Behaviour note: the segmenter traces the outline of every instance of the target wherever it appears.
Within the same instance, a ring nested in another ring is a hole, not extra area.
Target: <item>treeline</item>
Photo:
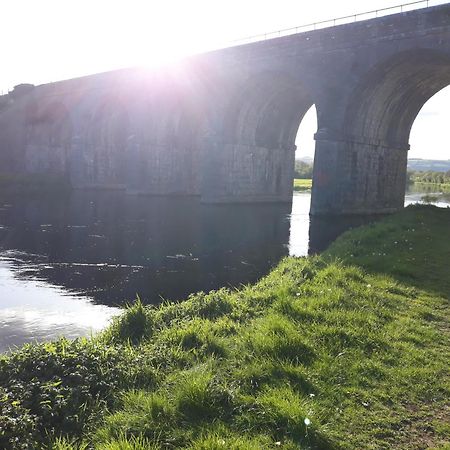
[[[313,169],[313,165],[312,163],[308,163],[304,161],[299,160],[295,160],[295,169],[294,178],[299,179],[312,179]]]
[[[446,172],[428,171],[409,171],[407,179],[408,183],[421,183],[444,184],[450,184],[450,170]]]

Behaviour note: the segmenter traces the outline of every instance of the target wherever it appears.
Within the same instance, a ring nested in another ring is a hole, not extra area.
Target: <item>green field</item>
[[[186,302],[150,308],[136,302],[101,335],[89,340],[65,341],[28,346],[0,359],[0,448],[105,449],[111,450],[188,448],[193,449],[401,449],[450,448],[449,326],[450,274],[450,211],[429,206],[414,206],[377,224],[347,232],[320,257],[286,258],[266,277],[255,285],[193,295]]]
[[[450,183],[436,183],[422,182],[416,181],[412,184],[421,188],[425,188],[431,190],[435,190],[449,192],[450,190]]]
[[[303,191],[310,191],[312,186],[312,179],[294,179],[294,191],[302,192]]]

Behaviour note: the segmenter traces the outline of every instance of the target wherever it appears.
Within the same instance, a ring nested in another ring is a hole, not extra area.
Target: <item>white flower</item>
[[[309,418],[305,418],[304,421],[305,425],[308,426],[312,423],[311,422]]]

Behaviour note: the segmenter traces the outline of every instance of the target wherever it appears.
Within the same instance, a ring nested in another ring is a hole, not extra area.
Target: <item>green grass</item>
[[[339,258],[346,263],[359,266],[372,273],[384,273],[410,286],[424,289],[431,293],[450,299],[450,244],[449,240],[450,232],[450,209],[416,205],[405,209],[402,213],[387,218],[380,223],[348,232],[341,236],[327,251],[325,255]]]
[[[294,179],[294,191],[302,192],[306,191],[310,191],[312,187],[312,179]]]
[[[93,339],[28,346],[0,360],[0,448],[107,449],[172,449],[407,449],[442,448],[449,444],[450,390],[448,371],[449,352],[450,248],[450,211],[417,205],[372,226],[347,232],[321,257],[284,259],[270,274],[255,285],[236,290],[222,289],[208,294],[198,293],[179,305],[169,303],[157,308],[134,304],[101,335]]]
[[[414,181],[413,185],[414,185],[426,188],[431,188],[438,189],[444,191],[450,191],[450,184],[448,183],[432,183],[428,182]]]

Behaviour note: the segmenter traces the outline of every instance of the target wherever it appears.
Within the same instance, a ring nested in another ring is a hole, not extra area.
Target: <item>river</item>
[[[350,224],[345,221],[334,222],[316,220],[311,226],[310,237],[309,193],[295,193],[292,205],[204,205],[196,198],[131,196],[119,191],[74,191],[58,195],[14,194],[0,194],[0,353],[27,342],[51,339],[64,335],[71,338],[96,332],[104,327],[126,301],[132,301],[138,293],[145,302],[156,304],[168,299],[180,300],[199,290],[207,291],[225,286],[238,286],[256,281],[287,255],[304,256],[311,250],[321,250]],[[423,192],[411,192],[406,195],[405,204],[420,201]],[[439,206],[450,205],[449,198],[440,200]]]

